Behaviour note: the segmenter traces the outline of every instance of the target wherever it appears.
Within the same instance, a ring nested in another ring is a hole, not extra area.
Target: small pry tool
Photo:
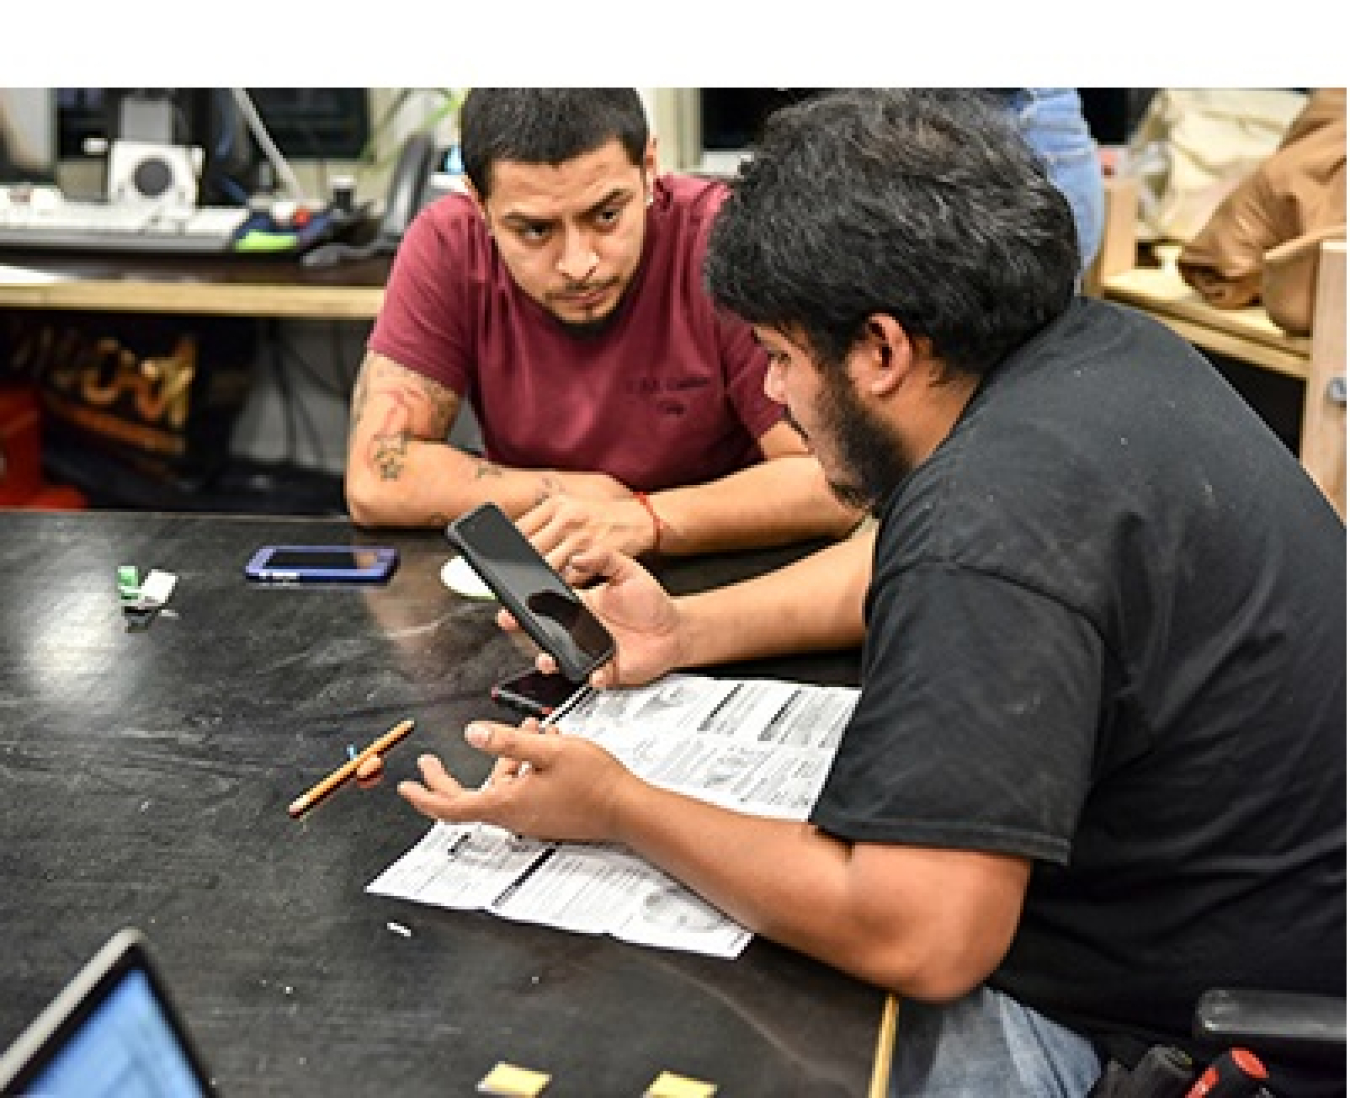
[[[176,585],[177,578],[176,574],[152,568],[143,582],[138,583],[135,565],[121,565],[117,570],[119,596],[125,616],[130,627],[136,629],[145,629],[168,601]]]
[[[122,604],[126,605],[139,599],[140,589],[139,573],[135,565],[125,564],[118,566],[116,574],[119,598]]]

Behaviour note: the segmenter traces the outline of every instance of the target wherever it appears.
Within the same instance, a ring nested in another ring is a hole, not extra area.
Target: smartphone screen
[[[326,582],[330,583],[353,582],[378,583],[386,581],[397,566],[398,554],[396,548],[381,546],[268,545],[259,549],[245,566],[245,575],[256,581],[282,583]]]
[[[614,654],[614,642],[608,631],[498,506],[487,502],[448,526],[446,535],[529,636],[555,659],[564,677],[583,683],[592,671]]]
[[[543,718],[553,713],[567,702],[579,691],[588,688],[583,684],[578,684],[560,674],[548,674],[532,669],[502,681],[493,686],[490,693],[493,700],[523,715]]]

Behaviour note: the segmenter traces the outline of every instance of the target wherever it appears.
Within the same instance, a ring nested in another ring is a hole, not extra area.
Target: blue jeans
[[[890,1098],[981,1098],[995,1095],[1010,1098],[1083,1098],[1098,1078],[1103,1065],[1088,1039],[1050,1020],[1001,993],[982,986],[958,1001],[940,1005],[900,1001],[889,1089]]]
[[[1051,179],[1068,198],[1077,230],[1082,269],[1089,267],[1100,246],[1104,228],[1105,200],[1103,177],[1098,147],[1083,116],[1080,97],[1074,88],[1025,88],[1012,90],[1003,97],[1024,137],[1041,159]]]

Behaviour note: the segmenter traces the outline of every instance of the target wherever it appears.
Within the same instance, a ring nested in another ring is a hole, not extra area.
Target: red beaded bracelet
[[[635,491],[634,496],[647,511],[652,521],[654,533],[653,553],[660,553],[661,547],[662,534],[666,528],[666,524],[657,513],[647,494],[640,491]]]

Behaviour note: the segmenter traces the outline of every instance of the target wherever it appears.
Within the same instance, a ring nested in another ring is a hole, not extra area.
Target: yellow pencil
[[[340,767],[292,802],[288,808],[288,814],[296,819],[349,779],[367,759],[381,755],[409,733],[415,723],[410,719],[402,721]]]
[[[879,1028],[872,1075],[868,1092],[868,1098],[885,1098],[889,1091],[889,1083],[893,1051],[896,1033],[899,1001],[895,993],[889,993],[885,1001],[882,1018]]]

